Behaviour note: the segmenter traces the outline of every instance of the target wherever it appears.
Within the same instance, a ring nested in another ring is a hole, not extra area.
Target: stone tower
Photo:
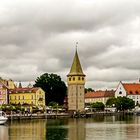
[[[69,74],[67,76],[68,92],[68,110],[71,111],[84,111],[85,102],[84,99],[84,94],[85,90],[84,92],[85,86],[84,88],[85,82],[85,74],[83,72],[80,62],[77,51],[77,48],[75,54],[73,61]]]

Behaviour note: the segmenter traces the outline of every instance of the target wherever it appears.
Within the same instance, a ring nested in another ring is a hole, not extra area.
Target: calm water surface
[[[87,119],[61,119],[49,120],[51,119],[45,120],[42,119],[38,120],[30,120],[10,121],[4,125],[0,125],[0,140],[139,140],[140,138],[140,116],[108,116],[106,117],[98,117]]]

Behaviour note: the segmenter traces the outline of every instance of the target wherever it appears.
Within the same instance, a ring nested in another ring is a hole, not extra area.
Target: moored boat
[[[2,111],[0,111],[0,124],[5,124],[8,119],[6,116],[6,113]]]

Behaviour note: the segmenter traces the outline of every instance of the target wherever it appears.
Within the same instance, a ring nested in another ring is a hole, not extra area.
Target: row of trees
[[[109,99],[108,99],[106,103],[106,106],[110,107],[114,107],[113,106],[117,108],[117,110],[122,110],[120,111],[124,110],[122,111],[129,109],[133,109],[135,106],[135,102],[133,100],[126,97],[116,97],[118,98],[113,97]]]
[[[126,97],[116,97],[118,98],[113,97],[109,99],[108,99],[106,103],[106,107],[116,107],[117,110],[124,111],[129,109],[133,109],[135,106],[135,102],[133,100]],[[91,103],[90,106],[93,110],[97,111],[101,111],[102,110],[103,111],[105,107],[105,105],[101,102],[97,102],[95,103]]]

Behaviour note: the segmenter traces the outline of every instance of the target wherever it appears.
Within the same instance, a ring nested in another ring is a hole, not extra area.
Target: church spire
[[[76,43],[76,50],[75,54],[71,68],[70,73],[67,75],[84,75],[80,62],[78,55],[77,48],[77,44],[79,43]]]

